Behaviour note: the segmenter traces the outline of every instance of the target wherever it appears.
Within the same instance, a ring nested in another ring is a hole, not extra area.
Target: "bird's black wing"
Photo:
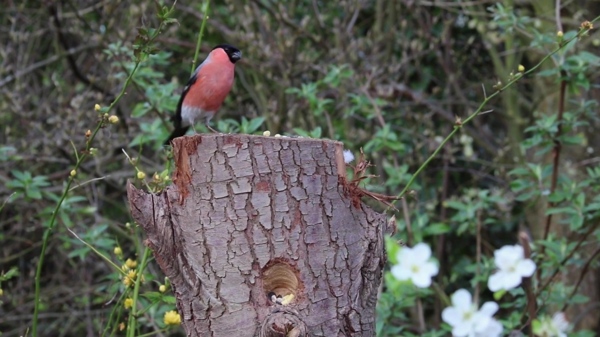
[[[171,118],[174,125],[174,130],[164,144],[167,145],[175,138],[180,137],[185,135],[188,130],[190,126],[183,126],[182,113],[182,105],[186,95],[191,87],[197,80],[197,70],[191,77],[184,88],[177,106],[175,114]]]

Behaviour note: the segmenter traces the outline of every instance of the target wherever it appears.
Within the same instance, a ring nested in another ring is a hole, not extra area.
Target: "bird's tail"
[[[169,137],[164,143],[164,145],[169,145],[173,139],[180,137],[185,135],[189,128],[189,126],[184,126],[186,127],[180,126],[175,128]]]

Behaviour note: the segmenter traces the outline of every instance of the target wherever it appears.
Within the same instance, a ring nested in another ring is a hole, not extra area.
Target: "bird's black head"
[[[228,56],[230,61],[233,63],[235,63],[240,60],[242,56],[242,52],[240,50],[233,46],[226,44],[222,44],[215,46],[212,50],[218,49],[220,48],[224,50]]]

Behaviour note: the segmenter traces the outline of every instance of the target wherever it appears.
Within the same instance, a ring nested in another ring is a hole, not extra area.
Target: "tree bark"
[[[327,140],[284,138],[219,134],[177,138],[172,142],[176,167],[172,185],[157,195],[139,190],[129,183],[128,195],[133,218],[142,226],[147,236],[146,244],[152,248],[157,262],[172,283],[183,326],[189,336],[375,336],[375,306],[385,260],[383,233],[387,231],[387,218],[362,203],[347,181],[341,143]]]

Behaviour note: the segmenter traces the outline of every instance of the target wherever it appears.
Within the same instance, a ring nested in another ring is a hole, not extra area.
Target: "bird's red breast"
[[[212,51],[207,58],[199,67],[195,75],[196,80],[190,87],[182,103],[184,107],[200,109],[206,112],[216,112],[221,106],[227,95],[230,91],[234,80],[234,71],[235,65],[230,61],[226,52],[223,49],[219,48]]]

